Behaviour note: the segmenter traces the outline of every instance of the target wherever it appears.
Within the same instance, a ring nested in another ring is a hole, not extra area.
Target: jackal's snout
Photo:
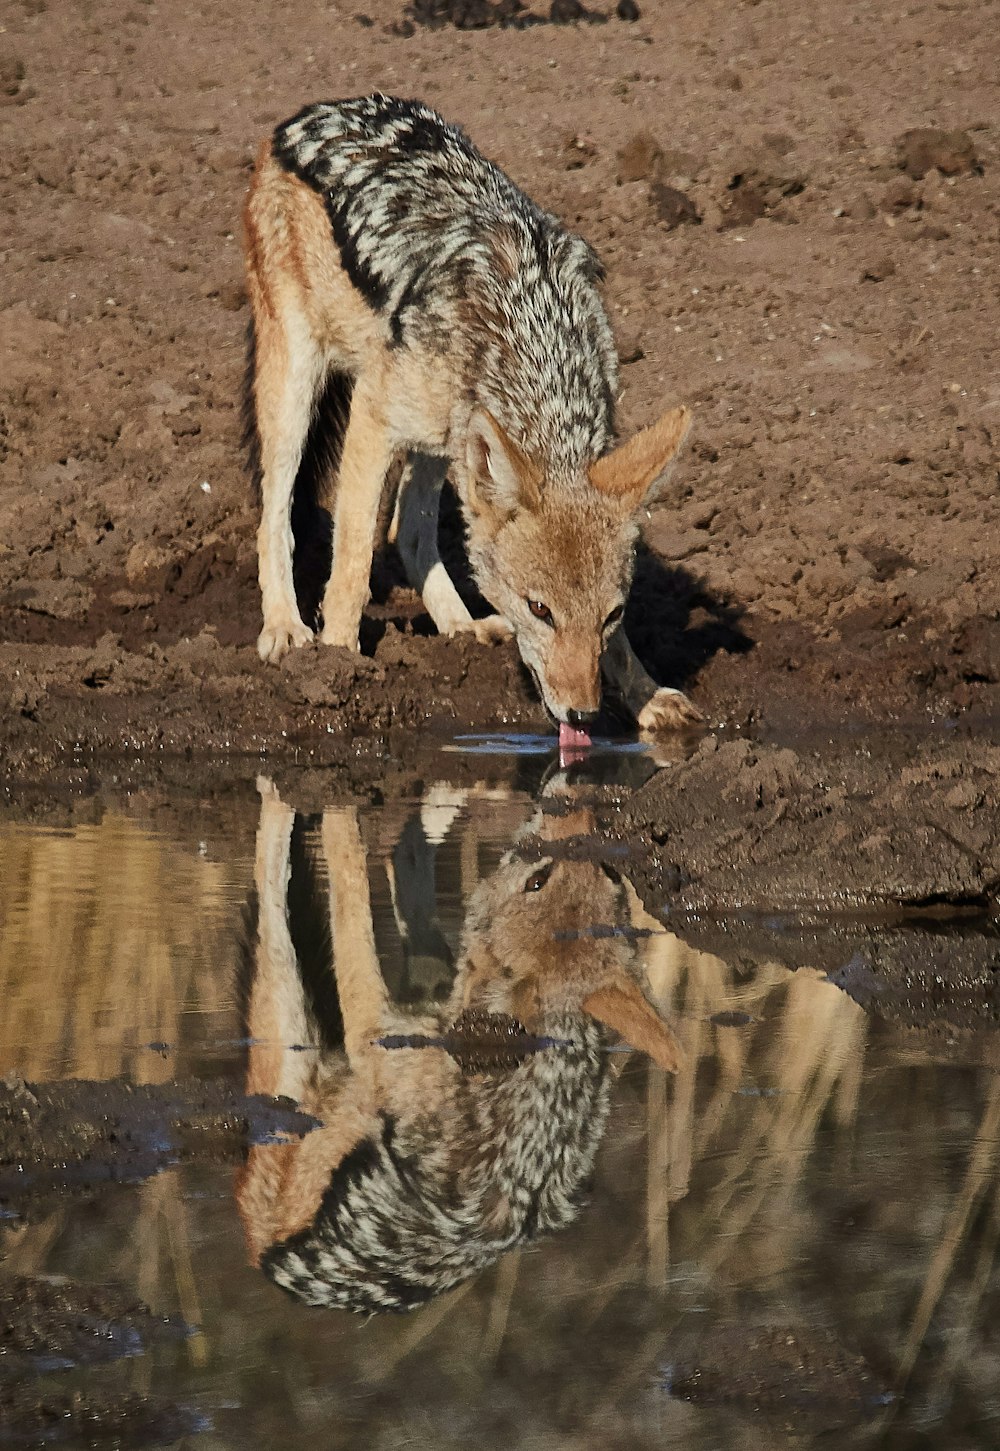
[[[545,705],[556,721],[580,728],[588,727],[596,721],[601,704],[600,640],[597,636],[591,640],[565,641],[554,639],[547,658],[535,672]]]

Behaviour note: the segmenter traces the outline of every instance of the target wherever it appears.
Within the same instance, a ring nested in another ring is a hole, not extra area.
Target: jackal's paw
[[[267,624],[259,635],[257,643],[258,654],[263,662],[276,663],[292,648],[300,647],[312,641],[314,632],[300,620],[287,619],[274,624]]]
[[[463,626],[464,630],[471,632],[480,643],[485,644],[497,643],[512,637],[513,631],[507,620],[498,614],[494,614],[484,618],[471,620],[468,625]]]
[[[294,815],[292,809],[284,803],[277,788],[269,777],[261,775],[256,778],[256,787],[261,800],[261,809],[258,831],[263,830],[277,822],[282,822]]]
[[[359,641],[357,628],[348,628],[338,627],[335,623],[324,627],[320,635],[320,643],[325,646],[342,647],[355,653],[359,652]]]
[[[660,732],[688,728],[703,723],[704,717],[696,706],[679,690],[663,687],[655,693],[639,713],[637,724],[642,732]]]

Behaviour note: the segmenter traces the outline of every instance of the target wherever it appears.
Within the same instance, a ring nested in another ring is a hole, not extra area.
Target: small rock
[[[644,351],[638,336],[626,334],[619,339],[618,352],[619,362],[623,365],[630,365],[640,360],[645,356]]]
[[[628,22],[634,22],[640,19],[641,13],[639,7],[634,0],[619,0],[616,9],[616,13],[619,19]]]
[[[849,201],[844,208],[846,215],[857,221],[864,221],[871,220],[876,214],[876,209],[870,198],[865,193],[860,193]]]
[[[685,224],[700,224],[702,219],[691,199],[683,191],[657,181],[650,186],[650,198],[658,219],[669,230]]]
[[[245,284],[241,281],[226,283],[218,289],[218,299],[221,306],[227,311],[237,312],[246,305],[248,299]]]
[[[975,170],[979,164],[974,144],[967,131],[961,130],[946,131],[936,128],[917,128],[904,132],[895,142],[899,167],[915,180],[922,179],[929,170],[936,169],[946,175],[955,175]]]
[[[898,213],[907,210],[915,205],[920,199],[919,189],[913,186],[912,182],[902,177],[895,177],[888,184],[883,191],[880,204],[883,211]]]
[[[635,134],[619,151],[617,156],[618,166],[617,180],[621,183],[651,179],[656,175],[659,169],[663,153],[654,136],[648,130]]]
[[[20,88],[26,73],[23,61],[12,55],[0,56],[0,93],[9,96],[15,96]]]
[[[862,269],[861,280],[879,282],[895,273],[896,265],[894,258],[889,253],[881,253],[869,260]]]
[[[565,166],[567,170],[578,170],[583,168],[587,162],[597,157],[597,148],[590,140],[577,134],[569,133],[563,139],[562,150],[565,160]]]

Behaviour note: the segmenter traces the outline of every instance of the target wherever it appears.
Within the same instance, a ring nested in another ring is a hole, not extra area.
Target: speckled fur
[[[421,103],[378,95],[311,106],[275,131],[274,157],[323,196],[344,267],[361,294],[389,323],[393,343],[448,357],[469,396],[488,409],[511,437],[554,478],[569,480],[606,450],[613,438],[617,360],[610,327],[595,285],[604,272],[591,247],[531,201],[499,168],[479,154],[464,132]]]
[[[604,674],[642,726],[679,725],[699,714],[678,691],[659,690],[635,659],[620,623],[632,575],[638,514],[686,436],[690,415],[677,408],[619,448],[613,449],[618,362],[598,288],[602,268],[590,247],[532,202],[455,127],[421,103],[379,95],[310,106],[278,129],[261,151],[245,209],[247,276],[253,319],[247,399],[248,438],[263,505],[257,544],[264,623],[258,642],[260,658],[271,661],[311,639],[320,619],[322,643],[357,650],[379,520],[396,503],[390,535],[438,630],[492,640],[513,635],[553,720],[580,725],[597,717]],[[331,572],[317,620],[303,621],[293,589],[291,499],[327,454],[338,461]],[[456,487],[467,529],[469,558],[479,589],[497,613],[474,621],[440,560],[437,536],[438,502],[446,474]],[[323,411],[334,380],[333,397],[351,397],[347,418]]]

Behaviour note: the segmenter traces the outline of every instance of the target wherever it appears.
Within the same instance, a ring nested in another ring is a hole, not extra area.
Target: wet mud
[[[640,652],[663,681],[689,688],[711,722],[891,721],[902,716],[978,719],[997,715],[997,397],[992,360],[998,302],[986,256],[998,226],[996,84],[976,4],[894,20],[860,7],[844,26],[830,14],[731,15],[726,6],[644,7],[636,23],[455,27],[535,13],[509,6],[422,6],[414,35],[393,34],[403,9],[387,0],[352,18],[300,7],[245,31],[236,9],[218,6],[199,25],[198,45],[181,45],[156,8],[51,12],[17,5],[5,34],[0,190],[5,198],[0,395],[0,684],[4,760],[23,777],[78,756],[260,753],[345,759],[358,738],[487,724],[545,724],[513,650],[436,641],[391,560],[378,573],[363,658],[310,649],[273,670],[256,662],[255,520],[240,454],[238,407],[246,306],[238,242],[241,198],[258,137],[311,96],[386,86],[436,102],[468,127],[536,198],[585,233],[608,264],[608,303],[623,358],[622,428],[646,422],[666,397],[682,397],[696,408],[695,441],[645,528],[651,563],[628,621]],[[235,47],[241,64],[221,77],[208,59]],[[311,54],[306,73],[281,58],[290,45]],[[961,49],[969,64],[941,69],[941,47]],[[320,38],[336,34],[335,61]]]
[[[248,1145],[303,1134],[316,1125],[291,1103],[279,1104],[265,1098],[240,1096],[229,1084],[188,1081],[163,1086],[72,1080],[56,1084],[30,1084],[13,1076],[0,1084],[0,1209],[6,1218],[20,1219],[39,1214],[68,1192],[92,1193],[101,1185],[134,1184],[183,1159],[237,1157]]]

